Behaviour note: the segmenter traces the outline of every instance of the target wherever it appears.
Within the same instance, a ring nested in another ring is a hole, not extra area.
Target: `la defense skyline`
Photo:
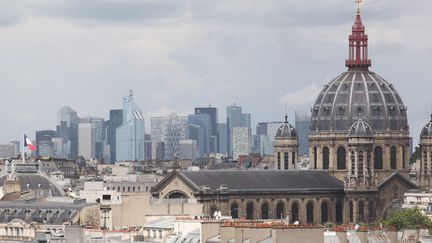
[[[264,155],[272,155],[275,132],[282,121],[259,122],[255,127],[251,122],[252,113],[242,113],[242,107],[236,104],[226,107],[226,120],[219,119],[219,108],[210,106],[194,108],[194,113],[184,116],[171,113],[166,116],[150,117],[151,126],[146,129],[143,113],[133,100],[132,90],[122,99],[122,109],[111,109],[107,121],[105,118],[92,116],[80,117],[76,111],[70,107],[62,107],[57,111],[58,119],[56,129],[36,130],[35,141],[38,148],[33,155],[44,157],[48,156],[53,157],[73,159],[81,156],[87,159],[91,158],[111,162],[118,160],[168,160],[177,157],[185,159],[193,159],[203,157],[211,153],[221,153],[235,159],[242,155],[253,153]],[[299,138],[306,143],[301,143],[302,151],[307,154],[307,141],[308,129],[304,129],[305,133],[299,132]],[[304,116],[295,123],[308,128],[309,119],[304,120]],[[11,143],[4,146],[12,147]],[[194,150],[192,157],[190,150]]]

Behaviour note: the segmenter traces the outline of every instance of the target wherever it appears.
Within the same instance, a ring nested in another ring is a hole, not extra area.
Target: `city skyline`
[[[109,110],[117,108],[122,95],[130,88],[134,89],[137,105],[142,108],[147,125],[150,117],[167,115],[173,111],[180,115],[193,113],[193,107],[205,107],[211,102],[214,107],[223,108],[234,103],[243,106],[246,112],[251,113],[253,127],[259,121],[281,121],[287,104],[290,123],[294,121],[294,109],[309,110],[317,93],[330,78],[346,70],[343,64],[347,55],[346,34],[352,25],[353,1],[339,1],[311,3],[292,1],[253,4],[247,1],[230,4],[226,2],[212,3],[214,8],[191,2],[175,4],[161,1],[153,6],[128,1],[120,9],[114,2],[99,12],[97,3],[91,1],[79,3],[90,8],[88,12],[77,14],[77,5],[65,3],[54,4],[47,3],[1,2],[0,9],[9,14],[1,15],[0,30],[4,38],[0,39],[1,62],[3,66],[0,70],[4,90],[0,107],[3,112],[3,125],[0,129],[2,143],[21,138],[23,133],[32,134],[37,130],[55,128],[56,109],[67,104],[84,116],[108,117]],[[381,74],[395,85],[408,107],[408,116],[411,135],[416,142],[421,128],[429,119],[430,103],[428,91],[431,87],[427,73],[427,61],[432,49],[428,42],[427,24],[431,18],[426,10],[431,3],[424,0],[414,6],[407,1],[366,1],[362,6],[370,39],[372,70]],[[17,98],[17,94],[29,97],[30,103]],[[224,112],[220,110],[220,120],[225,120]],[[111,15],[107,15],[109,7],[114,10]],[[206,16],[200,16],[199,11],[206,11]],[[243,92],[228,92],[239,89]]]

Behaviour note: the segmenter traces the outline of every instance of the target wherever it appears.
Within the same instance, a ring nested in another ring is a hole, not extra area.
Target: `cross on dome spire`
[[[346,65],[349,70],[358,69],[368,69],[371,65],[371,61],[368,57],[368,36],[365,32],[365,27],[362,22],[360,12],[360,4],[363,0],[354,0],[357,4],[357,9],[355,21],[352,27],[352,33],[349,37],[349,57],[346,61]]]

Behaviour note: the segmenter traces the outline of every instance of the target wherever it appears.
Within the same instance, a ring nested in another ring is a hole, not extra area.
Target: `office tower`
[[[188,118],[185,116],[178,116],[175,112],[166,117],[151,117],[151,134],[152,142],[164,142],[165,150],[164,160],[170,160],[177,156],[179,151],[179,141],[186,139],[186,135],[188,128],[187,122]]]
[[[269,123],[265,122],[259,122],[256,127],[256,135],[268,135],[267,128],[267,124]]]
[[[179,143],[179,157],[180,159],[195,160],[196,157],[197,159],[198,152],[197,145],[197,141],[193,140],[180,140]]]
[[[75,111],[69,107],[61,107],[57,113],[58,119],[57,132],[57,136],[63,138],[63,141],[66,147],[66,157],[69,159],[76,159],[78,155],[78,124],[80,119]]]
[[[121,126],[116,129],[116,160],[123,161],[129,161],[134,160],[141,161],[145,159],[145,151],[144,147],[145,135],[145,131],[144,118],[142,112],[133,101],[133,94],[131,90],[128,96],[123,97],[123,121]]]
[[[17,157],[20,152],[21,148],[20,145],[20,141],[16,140],[12,140],[14,141],[9,142],[15,145],[15,153],[14,157]]]
[[[151,135],[149,134],[145,134],[145,142],[144,140],[145,148],[145,160],[151,160],[152,158],[152,146]]]
[[[199,157],[204,157],[204,155],[211,152],[210,146],[211,134],[211,125],[210,116],[207,114],[200,113],[202,114],[188,115],[188,126],[189,130],[187,135],[189,139],[197,140],[197,144],[199,151]]]
[[[296,110],[295,113],[295,128],[297,133],[299,145],[299,149],[298,151],[299,155],[309,155],[309,133],[310,123],[311,119],[308,113],[304,111]]]
[[[233,159],[237,159],[241,155],[249,155],[251,147],[251,129],[246,127],[234,127],[233,130]]]
[[[218,109],[215,107],[196,107],[195,109],[195,113],[196,115],[201,114],[205,114],[209,115],[210,119],[210,125],[211,123],[210,129],[209,148],[209,152],[214,152],[218,151],[218,146],[219,146],[217,138],[218,136],[217,121],[218,123]]]
[[[106,123],[107,137],[107,143],[110,147],[110,163],[114,163],[116,160],[116,130],[123,122],[123,110],[119,109],[113,109],[115,110],[110,110],[109,119]]]
[[[262,155],[270,155],[274,154],[274,148],[275,136],[278,129],[283,123],[284,122],[260,122],[257,124],[256,131],[258,137],[260,138],[256,138],[255,143],[256,143],[255,147],[258,148],[259,146],[259,153]]]
[[[79,149],[79,155],[85,158],[86,159],[90,159],[95,158],[96,152],[95,154],[96,146],[96,131],[95,124],[91,123],[79,123],[78,133]]]
[[[55,156],[54,151],[54,149],[52,139],[56,137],[57,137],[57,132],[53,130],[39,130],[41,131],[36,131],[36,145],[37,149],[36,152],[36,156],[40,156],[44,157],[51,156]]]
[[[53,153],[53,157],[58,158],[66,158],[65,149],[66,149],[64,144],[63,142],[63,138],[59,137],[55,137],[50,141],[52,141]]]
[[[0,159],[12,158],[16,158],[18,154],[18,149],[16,145],[17,144],[13,142],[9,142],[11,143],[0,144]]]
[[[227,124],[225,123],[218,123],[217,126],[218,136],[219,148],[218,152],[223,154],[227,154],[228,152],[228,139],[227,132],[228,134],[227,128]]]
[[[250,129],[251,127],[251,114],[247,113],[242,113],[242,107],[238,106],[235,104],[227,107],[227,123],[228,131],[227,135],[228,139],[227,143],[228,145],[228,153],[229,155],[233,155],[233,128],[238,127],[246,127]]]
[[[106,123],[104,118],[94,117],[84,117],[86,118],[81,118],[80,121],[82,123],[90,123],[94,124],[95,128],[95,158],[99,160],[103,159],[104,155],[104,151],[105,149],[104,147],[106,139]]]
[[[165,143],[163,142],[152,141],[151,144],[152,147],[151,148],[152,151],[151,152],[152,157],[150,158],[153,160],[160,161],[164,160],[165,154]]]

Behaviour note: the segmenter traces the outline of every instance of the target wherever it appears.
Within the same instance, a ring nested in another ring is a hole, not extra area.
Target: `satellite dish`
[[[217,217],[218,213],[218,211],[215,211],[213,215],[215,216],[213,217]]]
[[[299,221],[295,221],[294,224],[294,225],[298,226],[299,225]]]
[[[355,225],[355,230],[357,231],[360,227],[360,225],[358,224]]]
[[[222,215],[221,214],[221,210],[220,212],[219,210],[217,215],[220,219]]]

